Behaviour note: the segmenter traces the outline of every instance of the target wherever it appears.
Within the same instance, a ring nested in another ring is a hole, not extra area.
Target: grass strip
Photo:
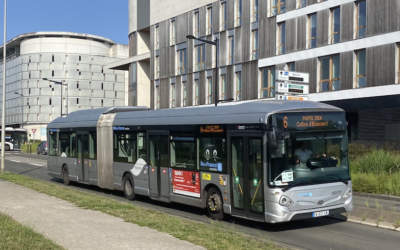
[[[42,234],[37,233],[30,228],[22,225],[15,221],[7,215],[0,213],[0,249],[10,250],[14,249],[18,250],[23,249],[33,249],[31,250],[40,249],[64,249],[59,246],[50,240],[41,235]]]
[[[51,183],[45,182],[20,175],[10,173],[0,174],[1,179],[29,188],[36,191],[68,201],[82,208],[89,209],[101,212],[117,217],[121,218],[127,222],[154,229],[171,235],[175,237],[204,247],[211,250],[230,249],[241,249],[245,250],[254,249],[284,249],[268,241],[259,241],[236,232],[233,232],[216,226],[180,218],[164,213],[135,206],[126,202],[121,202],[108,198],[79,191],[64,187]]]

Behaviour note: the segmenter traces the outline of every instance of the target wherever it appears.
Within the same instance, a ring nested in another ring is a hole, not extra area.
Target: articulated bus
[[[305,101],[258,101],[231,103],[214,106],[191,107],[162,110],[150,110],[146,107],[114,107],[77,111],[51,122],[47,127],[49,144],[48,175],[62,179],[67,186],[71,181],[93,185],[107,189],[123,191],[127,200],[133,200],[138,195],[147,196],[156,201],[180,203],[206,209],[213,219],[222,220],[226,214],[247,219],[271,223],[277,223],[323,216],[352,211],[352,187],[349,170],[347,139],[347,124],[344,111],[329,105]]]

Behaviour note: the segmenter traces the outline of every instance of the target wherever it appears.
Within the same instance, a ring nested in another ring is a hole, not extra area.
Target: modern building
[[[98,108],[96,107],[122,106],[127,105],[128,73],[123,71],[106,69],[105,65],[128,57],[128,45],[120,45],[109,39],[93,35],[65,32],[36,32],[19,35],[7,42],[7,56],[3,56],[3,46],[0,47],[0,58],[1,62],[0,79],[2,85],[2,64],[6,57],[6,127],[22,127],[27,130],[30,138],[46,140],[46,124],[63,114],[65,115],[76,110]],[[43,78],[64,83],[63,86],[43,79]],[[2,98],[0,94],[0,110]]]
[[[182,1],[176,0],[129,0],[129,58],[109,65],[111,69],[129,70],[129,93],[130,105],[147,105],[154,109],[159,109],[210,104],[214,103],[214,67],[218,66],[218,81],[219,99],[233,98],[237,101],[275,98],[275,71],[287,68],[292,71],[310,73],[310,100],[331,104],[346,109],[350,139],[400,141],[400,0],[213,0]],[[197,40],[187,40],[187,34],[211,41],[219,40],[218,62],[214,61],[216,47]]]

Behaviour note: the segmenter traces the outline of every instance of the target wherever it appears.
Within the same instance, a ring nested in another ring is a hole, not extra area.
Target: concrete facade
[[[63,115],[77,110],[113,106],[124,106],[128,104],[128,73],[123,71],[106,69],[105,65],[128,57],[128,45],[120,45],[109,39],[93,35],[63,32],[37,32],[19,35],[7,42],[6,73],[6,127],[22,127],[28,130],[28,139],[35,139],[46,140],[45,128],[49,122],[60,116],[61,106]],[[58,85],[42,79],[44,78],[64,82],[65,86]],[[1,48],[0,59],[2,64],[4,60],[2,45]],[[2,82],[3,73],[1,67],[0,78]],[[37,129],[34,135],[32,129]]]
[[[219,99],[233,98],[237,101],[275,98],[275,71],[287,68],[292,71],[305,72],[310,74],[310,100],[328,103],[346,109],[350,139],[385,141],[400,144],[400,15],[400,0],[334,0],[288,0],[284,1],[224,0],[181,1],[175,0],[129,0],[129,13],[130,59],[109,65],[111,69],[130,69],[131,74],[129,96],[131,105],[148,106],[153,109],[212,104],[214,99],[214,84],[215,50],[214,46],[185,38],[188,35],[219,42],[218,59],[218,81]],[[150,18],[146,27],[135,26],[147,12],[150,7]],[[143,60],[150,65],[150,70],[145,74],[135,66]],[[180,53],[184,51],[183,64]],[[146,99],[150,91],[150,100]]]

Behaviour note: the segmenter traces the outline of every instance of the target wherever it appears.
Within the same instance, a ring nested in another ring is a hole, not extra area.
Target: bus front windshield
[[[347,152],[347,141],[345,132],[341,131],[335,132],[306,132],[290,133],[290,137],[286,139],[278,141],[278,149],[269,152],[269,182],[270,186],[288,186],[286,187],[319,184],[340,181],[346,183],[350,180],[348,159]]]

